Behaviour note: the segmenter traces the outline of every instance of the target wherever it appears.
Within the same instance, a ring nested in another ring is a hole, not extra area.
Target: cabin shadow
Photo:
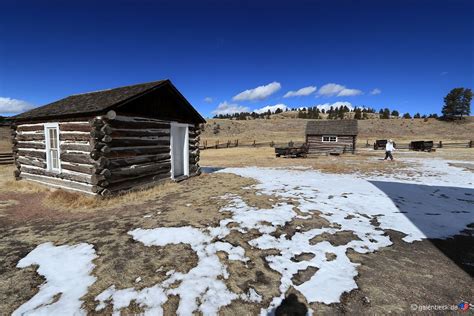
[[[393,202],[400,212],[404,214],[428,239],[431,243],[458,266],[472,277],[474,277],[474,189],[456,187],[430,186],[418,184],[376,181],[369,181],[376,187],[386,194]],[[442,236],[453,236],[448,239]]]

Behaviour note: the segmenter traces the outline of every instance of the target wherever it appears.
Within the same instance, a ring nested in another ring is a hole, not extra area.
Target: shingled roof
[[[62,117],[71,117],[85,115],[92,115],[110,110],[124,104],[161,86],[168,85],[176,91],[178,96],[184,100],[186,105],[198,116],[200,120],[205,121],[202,117],[180,93],[172,84],[169,79],[132,85],[105,90],[73,95],[67,97],[49,104],[42,106],[12,117],[15,120],[35,120]]]
[[[343,136],[345,135],[352,136],[358,134],[358,120],[318,120],[316,121],[308,121],[306,127],[306,135],[339,135]]]

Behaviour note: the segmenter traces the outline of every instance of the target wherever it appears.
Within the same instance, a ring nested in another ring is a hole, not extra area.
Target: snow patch
[[[15,310],[12,315],[86,315],[86,311],[81,308],[82,303],[80,299],[87,293],[87,289],[96,281],[95,277],[90,275],[95,266],[92,262],[96,257],[95,252],[92,245],[83,243],[72,246],[65,245],[59,246],[55,246],[51,243],[45,243],[38,246],[25,257],[18,262],[17,267],[24,268],[33,265],[38,265],[38,273],[47,279],[39,288],[39,292],[28,301]]]

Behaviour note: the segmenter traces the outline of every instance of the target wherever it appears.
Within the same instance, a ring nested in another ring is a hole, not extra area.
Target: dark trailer
[[[435,150],[433,148],[434,144],[433,141],[412,141],[409,146],[409,149],[415,151],[426,151],[430,152]]]
[[[17,168],[14,173],[16,178],[34,181],[54,187],[78,191],[91,194],[106,196],[133,189],[147,187],[168,179],[180,180],[200,174],[199,159],[199,125],[205,121],[169,80],[163,80],[100,91],[73,95],[60,100],[13,117],[12,132],[12,139],[15,164]]]

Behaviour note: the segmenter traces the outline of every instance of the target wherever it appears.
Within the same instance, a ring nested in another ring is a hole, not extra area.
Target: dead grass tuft
[[[79,193],[56,189],[52,190],[43,201],[43,205],[58,209],[84,211],[90,212],[99,209],[109,209],[126,207],[132,205],[139,205],[145,202],[163,197],[172,192],[176,192],[178,184],[173,182],[165,182],[150,188],[134,191],[107,198],[103,198],[95,196],[90,196]]]
[[[0,166],[0,192],[4,192],[27,193],[36,193],[51,190],[46,186],[29,181],[16,181],[13,176],[14,166],[12,165],[7,165],[5,166]]]

